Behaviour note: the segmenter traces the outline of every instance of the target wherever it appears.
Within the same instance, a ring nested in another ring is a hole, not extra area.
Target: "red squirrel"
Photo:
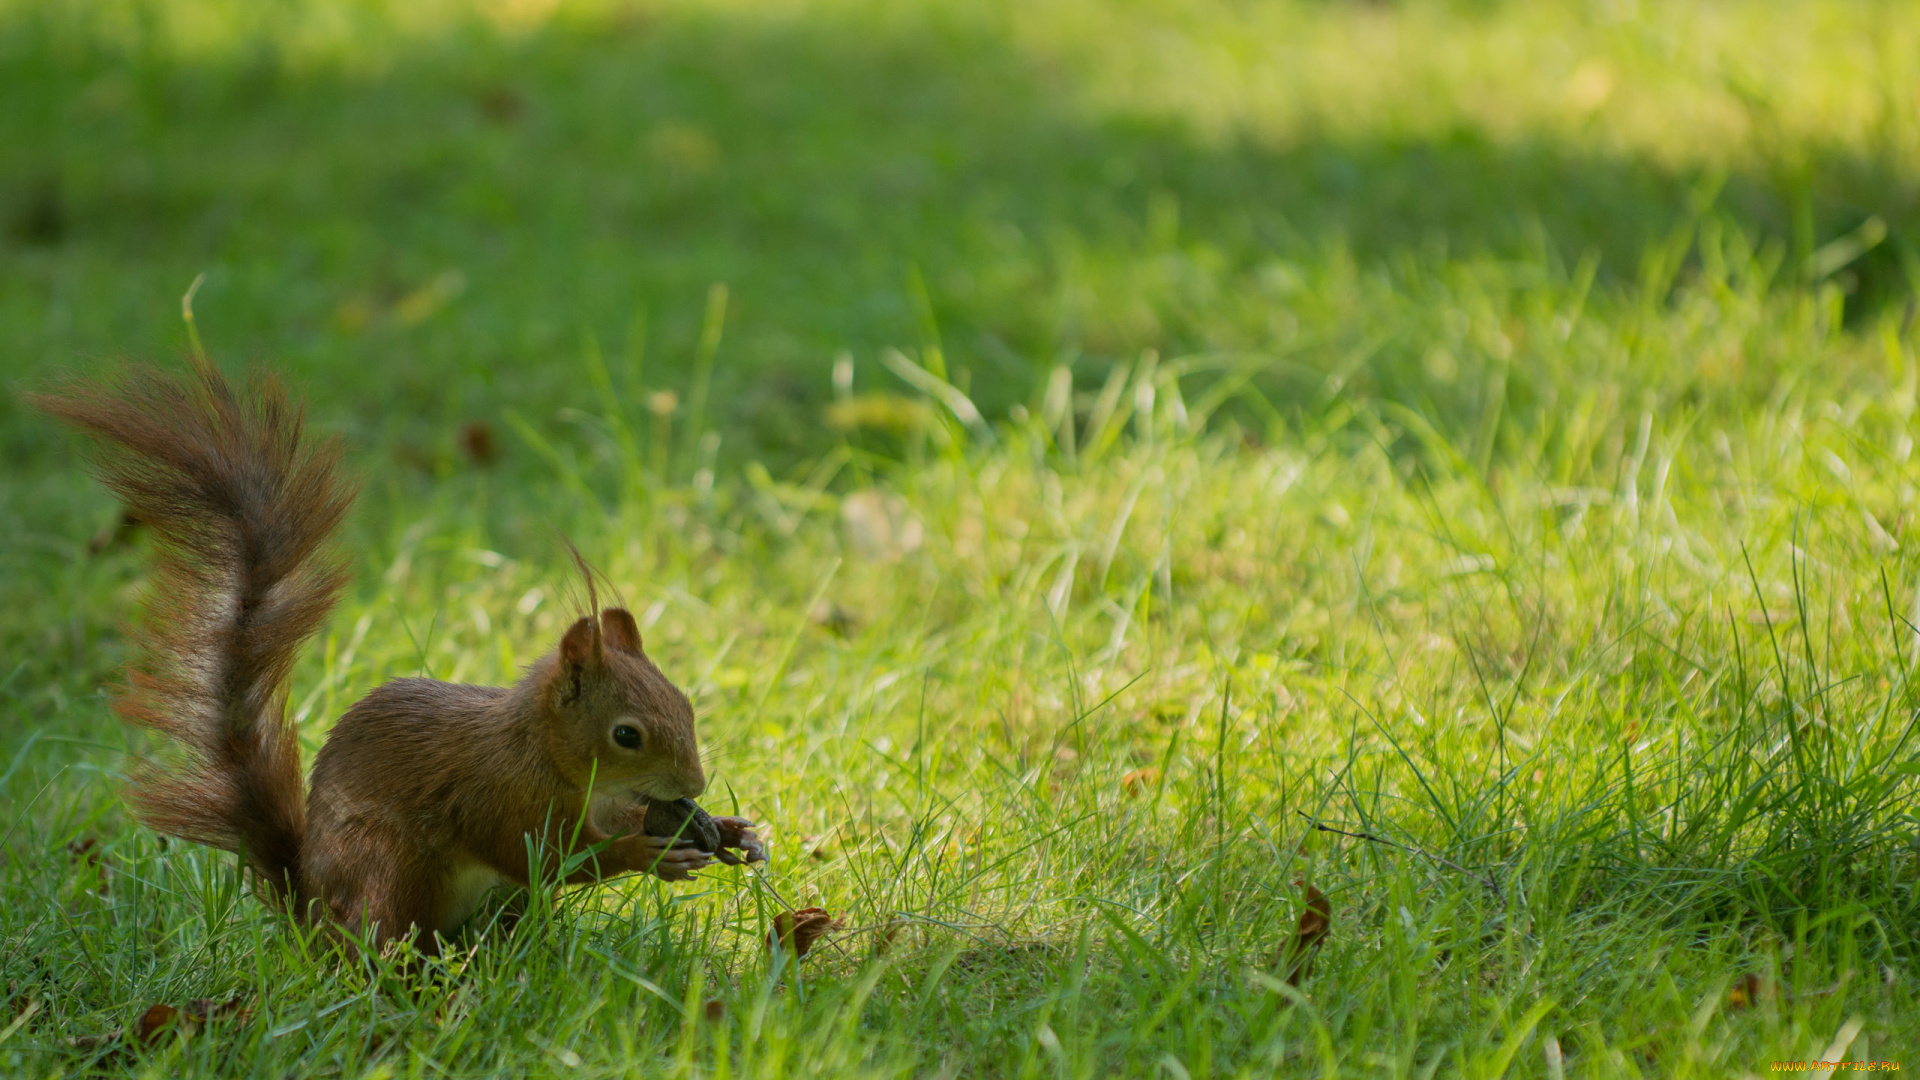
[[[289,676],[299,648],[321,628],[349,577],[344,563],[325,549],[350,507],[355,491],[340,475],[338,444],[303,440],[303,411],[270,376],[258,375],[238,389],[204,358],[184,377],[136,367],[116,385],[73,383],[33,398],[37,407],[101,440],[96,473],[153,535],[153,577],[128,684],[114,705],[124,719],[167,736],[185,752],[177,764],[137,770],[129,794],[139,817],[157,831],[240,854],[261,892],[305,921],[332,924],[353,940],[408,941],[432,955],[496,884],[528,885],[530,838],[553,874],[582,850],[595,849],[564,878],[574,884],[637,871],[681,881],[716,857],[733,864],[765,858],[747,819],[715,816],[721,847],[713,856],[681,840],[642,833],[648,800],[693,799],[706,787],[690,702],[645,654],[634,617],[617,606],[583,616],[511,687],[484,687],[402,677],[376,688],[341,715],[316,757],[304,799],[298,739],[286,711]]]

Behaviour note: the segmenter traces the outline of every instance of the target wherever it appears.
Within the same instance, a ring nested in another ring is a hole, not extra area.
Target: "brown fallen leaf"
[[[1160,769],[1152,767],[1145,767],[1128,772],[1121,779],[1121,786],[1128,798],[1137,798],[1143,795],[1159,781]]]
[[[481,467],[489,467],[496,462],[498,454],[497,441],[491,426],[482,421],[468,421],[461,428],[459,434],[459,444],[463,453],[470,462]]]
[[[1728,1006],[1730,1010],[1744,1010],[1764,1000],[1772,1000],[1778,997],[1778,988],[1772,981],[1758,974],[1749,973],[1733,983],[1728,992]]]
[[[1305,903],[1294,932],[1275,954],[1275,966],[1286,970],[1285,980],[1289,985],[1298,986],[1303,979],[1311,975],[1314,959],[1320,946],[1330,934],[1332,922],[1331,903],[1319,889],[1304,881],[1296,881],[1295,885],[1304,891]]]
[[[480,90],[474,96],[475,104],[487,119],[495,124],[508,125],[520,119],[526,108],[525,99],[511,86],[495,86]]]
[[[142,1045],[151,1045],[165,1030],[180,1025],[182,1018],[181,1012],[173,1007],[164,1003],[158,1003],[153,1005],[144,1013],[131,1032],[133,1039]]]
[[[74,865],[97,875],[97,879],[93,886],[93,891],[102,896],[110,894],[111,878],[109,867],[102,861],[97,838],[88,836],[65,845],[65,849]]]
[[[252,1010],[246,1007],[243,998],[237,995],[229,1000],[217,1002],[208,998],[194,999],[182,1010],[165,1003],[157,1003],[149,1007],[134,1024],[120,1031],[105,1034],[75,1037],[67,1040],[68,1047],[82,1051],[112,1050],[115,1055],[123,1053],[131,1046],[150,1047],[163,1038],[168,1031],[178,1029],[190,1037],[206,1024],[231,1022],[243,1023],[252,1018]]]
[[[41,1010],[42,1002],[30,999],[25,994],[15,994],[10,997],[9,1008],[4,1025],[0,1025],[0,1030],[17,1030],[16,1025],[23,1027]]]
[[[823,907],[809,907],[794,911],[777,913],[774,917],[774,928],[769,937],[769,946],[789,949],[797,957],[805,957],[821,937],[844,926],[842,922],[832,917]]]
[[[901,932],[908,924],[906,920],[896,919],[875,931],[874,952],[876,956],[882,956],[890,952]]]

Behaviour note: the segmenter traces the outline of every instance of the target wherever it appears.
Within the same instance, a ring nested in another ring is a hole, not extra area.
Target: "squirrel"
[[[320,629],[349,579],[345,563],[327,550],[356,493],[340,474],[338,442],[303,439],[303,410],[273,377],[259,372],[238,389],[205,357],[193,357],[188,377],[135,366],[116,384],[73,382],[31,398],[36,407],[100,440],[94,471],[154,537],[151,594],[133,638],[137,656],[114,708],[126,721],[162,734],[184,750],[183,761],[137,769],[128,792],[139,819],[160,832],[239,854],[261,894],[307,924],[321,923],[380,949],[399,939],[432,956],[497,884],[528,885],[531,849],[545,860],[536,870],[578,884],[636,871],[682,881],[717,857],[730,865],[764,859],[764,848],[744,817],[713,817],[722,845],[713,855],[682,839],[644,834],[647,800],[692,800],[706,788],[691,702],[644,653],[640,628],[622,607],[599,608],[588,571],[589,609],[512,687],[457,685],[426,678],[396,678],[367,694],[338,718],[303,784],[298,738],[286,710],[290,672],[301,645]]]

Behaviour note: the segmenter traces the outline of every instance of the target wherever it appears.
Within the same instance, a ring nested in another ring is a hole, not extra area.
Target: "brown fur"
[[[400,678],[373,691],[343,714],[317,757],[304,806],[298,742],[285,710],[288,676],[300,645],[321,627],[348,576],[323,549],[349,508],[353,492],[337,475],[338,448],[303,443],[301,413],[276,382],[260,376],[239,392],[210,364],[197,361],[188,379],[141,367],[112,387],[76,383],[33,399],[40,408],[102,440],[98,474],[156,538],[153,589],[137,639],[140,655],[116,707],[126,719],[169,737],[185,751],[184,762],[141,769],[130,792],[142,820],[162,832],[241,853],[265,891],[305,919],[322,919],[381,943],[404,936],[431,953],[494,881],[527,885],[530,870],[551,874],[571,853],[606,844],[566,880],[585,881],[637,870],[682,879],[711,857],[638,832],[634,800],[694,798],[705,786],[690,704],[646,656],[632,615],[615,607],[580,619],[513,687],[478,687]],[[732,846],[757,845],[743,819],[717,819]],[[641,734],[637,750],[615,743],[615,727],[624,723]],[[588,796],[618,809],[595,815]]]

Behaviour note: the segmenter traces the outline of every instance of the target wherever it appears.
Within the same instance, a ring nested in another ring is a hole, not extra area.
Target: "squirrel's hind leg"
[[[321,898],[328,918],[348,939],[369,944],[378,952],[396,940],[409,940],[422,955],[438,955],[442,937],[454,929],[446,924],[449,902],[446,860],[371,830],[354,838],[350,857],[332,857],[316,852],[306,868],[308,894]]]

